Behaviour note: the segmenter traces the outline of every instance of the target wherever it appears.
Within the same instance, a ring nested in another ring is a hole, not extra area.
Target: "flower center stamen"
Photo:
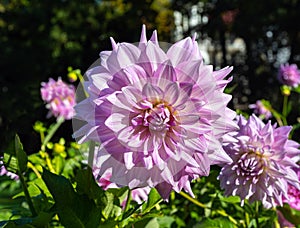
[[[174,114],[171,107],[163,102],[160,102],[155,104],[150,108],[142,110],[139,115],[136,116],[131,119],[132,126],[135,128],[139,127],[143,127],[148,129],[149,133],[159,133],[163,135],[168,131],[172,128],[171,127],[176,125]]]
[[[264,162],[264,157],[260,152],[256,151],[248,151],[250,152],[246,153],[242,156],[240,158],[238,161],[238,162],[239,169],[236,170],[242,173],[239,173],[243,176],[258,176],[263,173],[265,165],[264,166],[265,160]]]

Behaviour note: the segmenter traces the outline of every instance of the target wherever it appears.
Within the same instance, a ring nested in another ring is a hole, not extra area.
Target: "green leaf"
[[[235,204],[236,203],[240,203],[240,197],[238,196],[233,196],[225,197],[220,194],[218,194],[220,200],[224,202],[229,203]]]
[[[22,172],[26,171],[27,167],[27,163],[28,161],[27,156],[23,149],[23,145],[21,144],[20,139],[18,135],[16,135],[14,140],[10,143],[4,154],[3,159],[3,161],[7,170],[11,172],[18,173],[18,171]]]
[[[110,216],[114,208],[114,196],[113,194],[109,192],[105,192],[105,194],[107,201],[105,208],[103,209],[103,213],[107,219]]]
[[[198,224],[197,224],[193,227],[198,228],[217,228],[215,227],[222,228],[233,228],[235,227],[233,223],[231,223],[228,219],[222,218],[216,218],[214,219],[206,218]]]
[[[59,174],[61,173],[64,167],[65,160],[60,155],[56,155],[52,160],[53,164],[55,168],[55,172]]]
[[[5,221],[3,225],[3,227],[1,223],[0,222],[1,227],[6,228],[34,228],[35,226],[29,224],[33,221],[32,220],[31,218],[22,218],[20,219],[8,221]]]
[[[75,192],[69,180],[62,176],[59,176],[48,171],[49,170],[44,169],[42,177],[46,184],[55,201],[55,204],[57,208],[58,214],[63,225],[70,227],[98,227],[101,219],[101,210],[98,209],[95,204],[86,194],[80,195]]]
[[[158,223],[160,228],[171,228],[172,224],[176,221],[175,220],[173,217],[169,216],[163,216],[165,217],[161,217],[157,218]]]
[[[34,225],[34,227],[46,227],[51,220],[55,213],[53,212],[43,212],[43,211],[39,213],[37,217],[33,218],[32,225]]]
[[[149,194],[147,202],[144,204],[143,204],[142,208],[142,212],[145,213],[149,212],[161,199],[161,196],[160,195],[155,188],[152,188]]]
[[[128,189],[128,187],[123,187],[121,188],[110,188],[105,191],[107,191],[111,193],[117,197],[120,197],[124,195],[124,194]]]
[[[292,88],[292,92],[293,91],[297,93],[300,93],[300,84],[298,87],[294,88]]]
[[[155,218],[151,219],[146,225],[145,228],[159,228],[159,224],[157,220],[157,218]]]
[[[16,157],[18,161],[18,164],[19,170],[21,173],[26,171],[27,167],[27,163],[28,161],[27,156],[24,150],[23,151],[23,146],[18,135],[16,135],[15,138],[15,149]]]
[[[90,199],[93,199],[97,201],[101,207],[102,206],[107,202],[105,191],[96,183],[90,167],[87,167],[87,169],[79,170],[75,176],[75,180],[77,183],[76,189],[79,194],[84,194],[88,195]]]
[[[293,209],[287,204],[286,203],[282,206],[284,207],[278,207],[278,208],[285,218],[289,221],[295,225],[300,225],[300,211]]]
[[[8,153],[4,153],[3,160],[6,170],[7,170],[14,173],[18,173],[18,169],[19,170],[17,158],[12,154]]]

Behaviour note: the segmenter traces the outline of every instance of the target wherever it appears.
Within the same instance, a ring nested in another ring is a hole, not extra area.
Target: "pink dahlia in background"
[[[264,101],[258,100],[257,100],[255,104],[250,104],[249,107],[250,109],[254,109],[254,113],[258,115],[263,117],[263,119],[269,120],[272,116],[272,114],[269,109],[263,102]]]
[[[0,158],[0,176],[4,176],[4,175],[9,177],[14,180],[18,180],[19,178],[20,177],[16,174],[11,172],[6,169],[3,163],[3,160],[2,162]]]
[[[291,207],[297,210],[300,210],[300,189],[290,184],[288,186],[288,198],[284,198],[283,201],[285,203],[289,204],[290,206]],[[297,173],[298,177],[298,181],[300,181],[300,168],[298,168]]]
[[[41,94],[43,101],[47,103],[46,107],[50,110],[49,115],[53,115],[56,117],[62,117],[65,119],[71,119],[74,115],[75,114],[74,107],[75,103],[76,105],[75,96],[75,88],[71,85],[69,85],[63,82],[60,77],[56,82],[54,79],[50,78],[48,83],[42,82]]]
[[[247,121],[243,116],[238,116],[238,123],[240,130],[234,136],[238,141],[230,143],[224,146],[225,151],[229,154],[233,161],[231,164],[226,164],[222,169],[219,176],[221,186],[225,191],[225,196],[236,195],[240,196],[243,205],[245,199],[248,199],[250,203],[257,201],[262,201],[264,207],[269,208],[278,205],[282,205],[282,197],[288,197],[288,184],[300,188],[298,177],[294,169],[298,167],[296,163],[299,159],[300,151],[298,150],[299,144],[296,142],[287,138],[292,127],[286,126],[276,128],[276,125],[271,125],[270,121],[265,125],[261,119],[252,114]]]
[[[296,64],[290,64],[292,65],[286,64],[282,64],[280,67],[278,75],[278,78],[281,83],[285,85],[293,87],[297,87],[300,83],[300,72]]]
[[[147,41],[145,27],[143,27],[140,41],[137,46],[127,43],[117,43],[112,39],[113,50],[100,53],[101,63],[85,72],[88,80],[85,85],[89,97],[85,99],[76,106],[76,118],[86,121],[85,125],[74,133],[74,137],[79,138],[79,143],[90,140],[101,143],[100,149],[96,153],[94,164],[100,167],[98,175],[103,175],[107,169],[112,169],[111,181],[120,186],[128,186],[132,189],[140,187],[155,187],[160,193],[163,198],[167,199],[172,189],[178,192],[183,189],[193,195],[190,185],[190,181],[198,177],[209,174],[210,165],[227,163],[232,161],[222,147],[223,137],[226,133],[237,129],[237,125],[233,121],[236,113],[226,107],[232,96],[222,92],[229,81],[224,79],[230,72],[232,68],[227,67],[218,71],[213,71],[213,67],[205,65],[199,52],[197,43],[194,38],[187,38],[174,44],[165,53],[159,45],[155,30],[149,41]]]

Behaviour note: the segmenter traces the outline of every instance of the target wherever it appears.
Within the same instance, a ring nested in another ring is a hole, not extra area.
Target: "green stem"
[[[284,95],[283,102],[283,111],[282,109],[283,118],[282,118],[284,126],[285,125],[287,125],[287,121],[286,119],[287,115],[288,101],[288,96]]]
[[[84,92],[86,98],[89,96],[85,89],[84,88],[84,83],[85,81],[82,75],[80,74],[78,74],[79,80],[83,88]]]
[[[245,214],[246,227],[249,227],[250,224],[250,220],[249,215],[246,211]]]
[[[57,120],[57,121],[50,129],[48,133],[43,141],[41,148],[42,151],[45,151],[46,150],[46,146],[47,144],[50,140],[54,134],[60,126],[64,121],[64,118],[63,117],[59,117]]]
[[[127,200],[125,206],[124,212],[128,211],[128,209],[129,209],[132,198],[131,193],[132,193],[131,189],[128,189],[127,198]]]
[[[257,226],[255,227],[259,228],[260,227],[259,222],[259,218],[258,220],[259,214],[259,202],[256,201],[255,204],[255,219]]]
[[[28,161],[27,166],[28,168],[32,169],[35,174],[36,174],[37,178],[42,178],[41,175],[37,169],[32,163]]]
[[[203,208],[207,208],[207,206],[198,201],[187,194],[185,192],[181,191],[180,193],[179,191],[179,194],[191,202],[198,206]]]
[[[41,142],[42,144],[45,138],[44,132],[41,131],[40,134]]]
[[[29,193],[28,190],[23,174],[19,171],[18,173],[22,186],[25,196],[27,202],[29,206],[29,208],[31,212],[33,217],[37,216],[37,214],[34,207]]]

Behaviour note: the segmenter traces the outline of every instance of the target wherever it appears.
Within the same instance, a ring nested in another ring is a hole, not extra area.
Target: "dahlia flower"
[[[225,151],[229,154],[233,161],[231,164],[226,164],[222,169],[219,176],[221,186],[225,191],[225,196],[236,195],[240,196],[243,205],[245,199],[248,199],[251,204],[254,201],[262,201],[264,207],[269,208],[278,205],[282,205],[282,197],[288,197],[288,184],[300,188],[298,177],[294,169],[298,167],[296,163],[299,159],[300,150],[298,150],[299,144],[296,142],[287,138],[292,127],[286,126],[276,128],[276,124],[271,126],[270,120],[266,125],[260,119],[253,114],[247,121],[243,116],[238,116],[238,124],[240,129],[234,136],[238,141],[224,145]]]
[[[100,52],[101,63],[94,66],[86,72],[87,80],[85,84],[89,97],[80,102],[75,108],[76,112],[76,118],[85,121],[85,125],[74,132],[74,137],[78,139],[80,143],[91,140],[101,144],[96,154],[95,164],[100,167],[98,175],[102,176],[107,169],[112,168],[111,180],[119,186],[128,186],[132,189],[149,186],[157,189],[163,198],[167,199],[172,189],[178,192],[183,189],[193,196],[190,185],[190,181],[200,176],[208,175],[211,164],[221,164],[231,162],[230,158],[222,148],[222,142],[230,139],[224,138],[224,134],[238,128],[234,121],[235,113],[226,107],[232,96],[222,93],[229,80],[224,79],[233,68],[227,67],[217,71],[213,71],[213,67],[204,64],[194,37],[181,40],[170,47],[167,52],[163,51],[158,42],[156,30],[147,42],[145,26],[143,26],[140,42],[137,46],[127,43],[117,43],[111,38],[113,50]]]
[[[3,163],[3,160],[2,162],[0,158],[0,176],[4,176],[4,175],[9,177],[14,180],[18,180],[19,178],[20,177],[16,174],[11,172],[6,169]]]
[[[290,64],[292,65],[286,64],[282,64],[280,67],[278,75],[278,78],[281,83],[285,85],[293,87],[297,87],[300,83],[300,72],[296,64]]]
[[[255,104],[250,104],[249,107],[250,109],[254,109],[254,113],[260,116],[264,116],[262,117],[267,120],[271,118],[272,116],[272,114],[269,109],[261,100],[257,100]]]
[[[74,115],[75,113],[74,108],[75,102],[75,89],[72,85],[68,85],[61,80],[59,77],[58,81],[53,80],[55,79],[50,78],[48,83],[42,82],[41,94],[43,101],[47,103],[46,106],[50,111],[48,115],[53,115],[56,117],[62,117],[65,119],[71,119]]]
[[[284,198],[283,201],[285,203],[289,204],[290,206],[291,207],[295,209],[300,210],[300,189],[290,184],[288,186],[288,198]],[[300,182],[300,169],[297,170],[298,179]]]

